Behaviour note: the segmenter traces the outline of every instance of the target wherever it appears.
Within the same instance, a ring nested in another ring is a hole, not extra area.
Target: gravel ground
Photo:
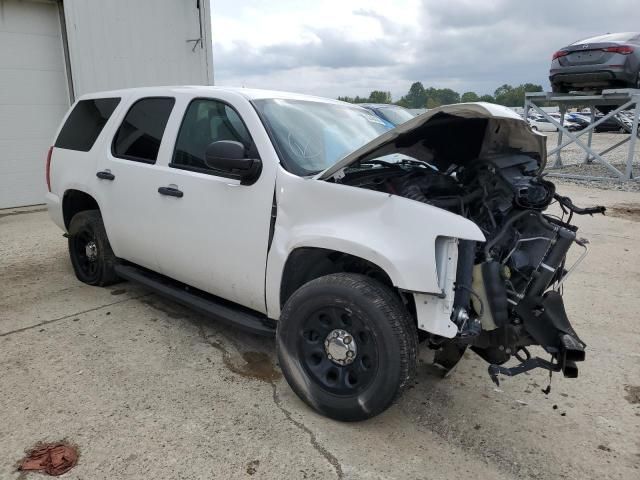
[[[561,153],[563,166],[560,170],[553,168],[556,158],[556,154],[551,155],[548,160],[547,173],[557,173],[611,177],[615,175],[603,165],[596,162],[584,163],[586,152],[576,144],[572,143],[565,147]],[[621,182],[615,179],[591,181],[584,180],[555,178],[554,182],[562,184],[572,183],[586,186],[590,188],[625,191],[640,192],[640,180]],[[593,133],[592,147],[599,152],[629,137],[629,134],[611,133]],[[625,172],[629,145],[626,143],[603,156],[620,171]],[[633,167],[635,177],[640,177],[640,140],[637,140],[635,148],[635,155]],[[558,133],[547,133],[547,147],[549,151],[556,147],[558,138]],[[587,141],[586,135],[579,140]]]

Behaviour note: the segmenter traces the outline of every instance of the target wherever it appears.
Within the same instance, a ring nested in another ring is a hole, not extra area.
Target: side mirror
[[[258,158],[248,158],[245,146],[240,142],[228,140],[219,140],[208,145],[205,151],[205,164],[219,175],[230,178],[239,179],[242,185],[249,185],[254,183],[259,177],[262,167],[262,161]]]

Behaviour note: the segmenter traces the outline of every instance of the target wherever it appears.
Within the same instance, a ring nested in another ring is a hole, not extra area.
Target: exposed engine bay
[[[393,145],[386,145],[373,154],[366,155],[342,169],[332,181],[404,197],[444,209],[473,221],[484,233],[487,242],[459,241],[452,320],[458,326],[458,334],[452,339],[432,335],[425,339],[437,352],[436,361],[447,370],[454,367],[468,346],[488,362],[490,376],[498,384],[498,374],[512,376],[536,368],[562,372],[567,377],[578,377],[576,362],[585,360],[585,345],[571,326],[563,305],[562,288],[567,276],[586,254],[588,242],[577,237],[577,227],[571,224],[573,215],[604,213],[604,207],[578,208],[569,199],[558,194],[553,183],[540,174],[545,162],[540,153],[499,142],[487,142],[487,129],[494,129],[494,135],[505,125],[493,119],[467,118],[438,114],[423,126],[398,137]],[[551,356],[551,360],[533,357],[527,348],[530,344],[542,346]],[[567,253],[574,244],[584,251],[571,266],[567,264]],[[560,215],[552,215],[546,211],[554,203],[558,203]],[[502,366],[513,356],[520,362],[514,367]],[[507,120],[512,125],[518,120]]]

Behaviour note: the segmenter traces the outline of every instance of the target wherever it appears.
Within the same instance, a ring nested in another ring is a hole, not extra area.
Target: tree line
[[[448,88],[439,89],[433,87],[425,88],[421,82],[414,82],[407,93],[398,100],[394,102],[389,91],[373,90],[368,97],[352,97],[344,96],[337,99],[352,103],[377,103],[396,104],[408,108],[433,108],[443,105],[464,102],[475,102],[480,101],[494,103],[506,106],[523,106],[526,92],[543,92],[542,86],[530,83],[521,84],[515,87],[508,84],[504,84],[496,89],[493,95],[479,95],[475,92],[471,91],[460,93]]]

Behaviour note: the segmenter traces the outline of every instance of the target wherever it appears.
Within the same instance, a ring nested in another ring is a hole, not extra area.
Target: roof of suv
[[[302,100],[350,105],[344,102],[327,98],[295,93],[279,91],[233,87],[204,86],[192,85],[185,85],[183,86],[167,86],[131,88],[116,90],[97,92],[84,95],[79,99],[95,98],[109,96],[121,96],[130,93],[134,93],[152,96],[183,93],[188,93],[198,95],[204,95],[211,94],[215,92],[227,92],[239,94],[249,100],[266,99],[279,99]]]

